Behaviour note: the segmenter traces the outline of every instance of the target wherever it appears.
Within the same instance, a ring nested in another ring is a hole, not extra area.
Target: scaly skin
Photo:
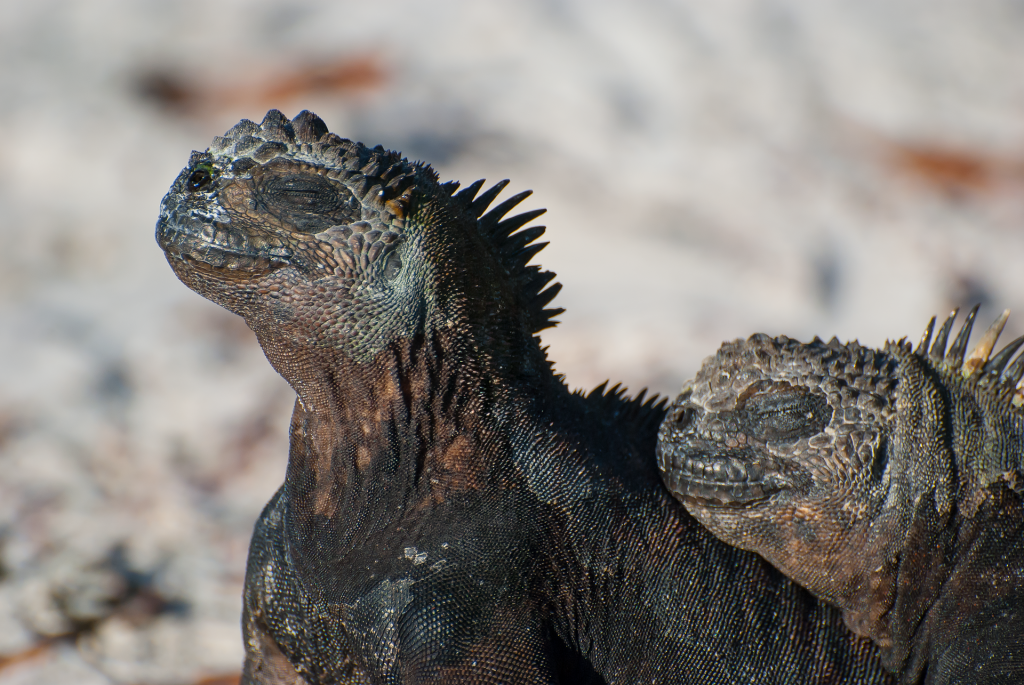
[[[946,345],[956,312],[949,318],[929,351],[934,318],[915,352],[904,342],[890,343],[882,350],[816,340],[808,344],[760,335],[723,345],[673,404],[659,434],[658,459],[666,485],[700,521],[726,542],[757,553],[818,596],[842,608],[848,626],[882,646],[885,663],[906,682],[951,683],[1024,683],[1024,415],[1018,383],[1024,373],[1024,355],[1008,366],[1024,337],[990,357],[1007,315],[1003,313],[965,363],[963,359],[976,307],[947,353]]]
[[[258,521],[250,553],[245,596],[246,683],[436,682],[785,683],[886,682],[873,645],[846,632],[839,616],[755,556],[723,545],[697,524],[661,485],[652,454],[663,405],[599,388],[586,396],[570,392],[553,372],[535,334],[560,310],[544,310],[559,286],[543,289],[553,275],[528,264],[543,228],[523,228],[539,211],[502,219],[526,192],[483,214],[505,183],[480,194],[481,181],[454,195],[457,184],[439,184],[430,168],[334,136],[308,111],[289,121],[273,110],[259,126],[244,121],[192,158],[164,200],[156,236],[178,278],[194,290],[246,318],[271,362],[297,392],[286,481]]]

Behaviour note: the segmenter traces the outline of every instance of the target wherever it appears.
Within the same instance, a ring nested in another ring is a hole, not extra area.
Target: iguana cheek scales
[[[588,394],[571,392],[554,372],[537,337],[562,310],[547,307],[558,291],[552,274],[531,263],[544,227],[529,226],[544,210],[509,215],[530,193],[496,200],[507,183],[440,184],[430,167],[332,135],[318,117],[306,111],[291,120],[272,110],[260,124],[243,120],[203,152],[195,152],[163,201],[156,237],[179,278],[197,292],[246,318],[270,361],[296,391],[286,482],[256,522],[244,593],[245,683],[680,683],[704,685],[751,683],[889,683],[873,646],[845,630],[840,616],[753,555],[723,544],[695,522],[662,485],[652,456],[664,402],[603,385]],[[742,476],[766,483],[755,467],[715,457],[699,466],[718,487]],[[767,401],[749,435],[792,431],[788,403]]]

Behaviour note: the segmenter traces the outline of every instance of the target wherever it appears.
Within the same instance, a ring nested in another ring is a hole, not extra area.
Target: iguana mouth
[[[198,258],[191,254],[175,254],[168,252],[194,269],[205,272],[225,275],[236,274],[240,276],[264,275],[286,264],[282,262],[275,262],[263,257],[254,257],[243,255],[223,255],[224,262],[216,265],[208,253]]]
[[[794,485],[781,474],[773,470],[767,473],[763,465],[750,461],[745,461],[735,456],[716,455],[688,449],[673,449],[671,454],[661,453],[662,469],[666,477],[671,480],[673,489],[684,496],[702,502],[718,504],[743,504],[765,499],[777,492],[790,488]]]
[[[170,222],[160,224],[158,232],[160,246],[170,256],[177,257],[194,268],[214,272],[240,272],[248,274],[263,274],[288,264],[291,251],[281,248],[273,248],[269,251],[252,249],[247,238],[218,224],[203,224],[201,231],[183,229]]]

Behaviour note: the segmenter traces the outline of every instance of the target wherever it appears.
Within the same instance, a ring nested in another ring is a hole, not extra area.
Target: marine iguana
[[[846,631],[839,615],[752,554],[724,545],[694,521],[660,483],[653,454],[664,402],[601,385],[587,395],[571,392],[553,371],[537,336],[561,310],[545,308],[559,288],[532,260],[544,227],[523,228],[544,210],[504,217],[530,193],[519,193],[487,211],[506,181],[481,193],[482,180],[458,192],[456,182],[441,184],[430,167],[338,137],[307,110],[291,121],[274,109],[259,125],[243,120],[203,152],[194,152],[163,201],[155,235],[177,277],[197,292],[245,318],[273,366],[296,390],[286,481],[256,523],[245,584],[243,627],[246,653],[243,683],[554,682],[629,683],[816,683],[889,682],[873,644]]]
[[[991,354],[1009,312],[1002,314],[964,361],[977,306],[973,308],[948,351],[946,346],[957,312],[951,314],[932,343],[933,317],[915,351],[905,340],[887,343],[883,350],[816,339],[810,343],[758,335],[723,345],[673,404],[659,434],[658,457],[666,484],[696,517],[724,541],[759,554],[816,595],[843,608],[848,626],[882,646],[884,662],[906,682],[951,683],[1024,683],[1024,415],[1020,382],[1024,372],[1024,354],[1011,361],[1024,337]]]

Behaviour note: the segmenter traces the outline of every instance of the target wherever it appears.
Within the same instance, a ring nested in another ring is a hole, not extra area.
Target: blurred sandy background
[[[1024,2],[1008,0],[826,2],[821,0],[424,2],[20,2],[0,1],[0,598],[0,684],[236,683],[242,653],[238,623],[244,558],[253,520],[283,476],[291,390],[271,370],[244,324],[179,285],[152,239],[158,202],[194,147],[200,149],[243,117],[259,120],[267,109],[314,110],[340,135],[393,148],[432,163],[444,179],[511,178],[510,192],[533,187],[529,206],[546,206],[551,244],[538,259],[563,282],[561,326],[543,335],[557,367],[574,387],[589,387],[607,378],[671,394],[722,341],[758,331],[801,337],[837,335],[877,346],[888,337],[918,336],[928,316],[980,300],[986,325],[1005,306],[1019,311],[1008,333],[1024,331]]]

